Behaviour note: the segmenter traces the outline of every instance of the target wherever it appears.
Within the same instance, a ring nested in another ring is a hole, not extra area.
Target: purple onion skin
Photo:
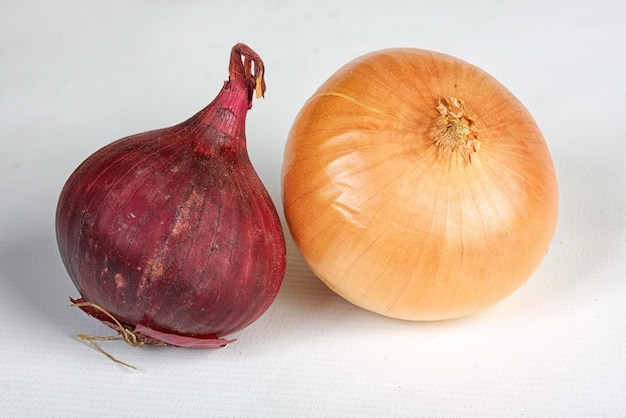
[[[251,103],[256,81],[261,80],[263,65],[259,57],[245,45],[239,43],[233,49],[229,79],[213,102],[188,120],[175,126],[134,135],[113,142],[88,157],[72,174],[62,190],[57,209],[56,222],[57,241],[63,262],[82,299],[100,306],[126,328],[135,332],[146,341],[182,345],[197,340],[195,346],[217,346],[230,341],[220,339],[251,324],[267,310],[277,295],[284,276],[286,250],[281,224],[273,202],[250,162],[246,149],[245,118]],[[81,307],[84,311],[112,326],[110,319],[90,307]],[[241,55],[255,63],[255,75],[250,74],[250,65],[242,65]]]

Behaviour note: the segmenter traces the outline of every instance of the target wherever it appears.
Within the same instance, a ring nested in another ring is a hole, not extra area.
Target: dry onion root
[[[357,306],[383,315],[410,320],[437,320],[464,316],[489,307],[511,294],[529,278],[546,254],[557,224],[558,190],[552,160],[543,136],[530,114],[513,94],[486,72],[459,59],[439,53],[416,49],[389,49],[365,55],[340,68],[309,99],[295,119],[286,144],[282,176],[283,203],[286,219],[296,244],[312,271],[334,291]]]

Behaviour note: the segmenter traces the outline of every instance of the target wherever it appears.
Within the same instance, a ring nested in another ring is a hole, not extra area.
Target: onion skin
[[[264,93],[263,63],[256,53],[243,44],[236,44],[232,51],[229,78],[213,102],[188,120],[175,126],[134,135],[116,141],[95,152],[78,167],[66,182],[58,202],[56,222],[57,241],[64,265],[82,297],[72,302],[97,304],[125,328],[134,332],[140,341],[190,347],[212,347],[224,345],[231,341],[221,338],[249,325],[267,310],[278,293],[285,271],[285,244],[279,217],[268,193],[249,160],[246,148],[245,116],[252,103],[252,95]],[[80,306],[85,312],[112,327],[117,327],[108,316],[89,306]],[[255,73],[250,72],[252,61],[255,65]]]
[[[558,187],[551,157],[544,138],[530,114],[513,94],[487,73],[457,58],[431,51],[403,48],[373,52],[348,63],[329,78],[304,105],[293,124],[286,144],[282,175],[282,197],[286,220],[298,249],[315,274],[335,292],[356,305],[381,315],[408,320],[438,320],[466,316],[493,305],[517,290],[532,275],[547,252],[556,227],[558,212]]]

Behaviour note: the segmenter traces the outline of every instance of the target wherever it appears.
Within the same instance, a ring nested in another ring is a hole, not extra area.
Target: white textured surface
[[[102,417],[183,416],[301,416],[626,417],[626,241],[625,209],[626,102],[625,7],[622,1],[389,1],[240,1],[25,1],[0,2],[0,397],[0,416]],[[279,176],[284,140],[297,110],[318,85],[342,64],[365,52],[386,47],[411,46],[443,51],[484,68],[512,90],[534,115],[546,137],[555,162],[562,196],[559,226],[551,249],[539,270],[523,288],[496,307],[469,318],[439,323],[407,323],[380,317],[361,310],[338,298],[311,274],[290,243],[288,272],[281,293],[269,311],[253,325],[235,335],[239,341],[223,349],[199,351],[173,348],[131,349],[119,341],[102,343],[110,353],[139,367],[137,373],[116,365],[72,336],[77,332],[106,334],[109,330],[69,306],[67,297],[78,296],[60,261],[54,237],[54,212],[59,191],[70,173],[90,153],[118,137],[183,121],[213,99],[225,78],[230,47],[238,41],[249,43],[266,61],[268,92],[265,100],[256,102],[247,122],[250,156],[275,199],[279,200]]]

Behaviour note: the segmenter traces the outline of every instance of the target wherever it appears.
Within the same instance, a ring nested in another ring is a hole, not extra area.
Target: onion
[[[296,117],[286,143],[282,175],[282,194],[286,219],[296,245],[314,273],[336,293],[358,306],[385,316],[409,320],[437,320],[465,316],[497,303],[520,287],[536,269],[546,253],[555,230],[558,211],[557,182],[549,150],[533,118],[513,94],[491,76],[460,59],[436,52],[409,48],[382,50],[358,58],[338,70],[313,94]]]
[[[175,126],[130,136],[111,143],[87,158],[67,180],[59,199],[56,220],[57,242],[63,262],[82,298],[72,301],[85,312],[115,329],[132,345],[147,343],[192,347],[218,347],[233,341],[222,338],[249,325],[267,310],[278,293],[285,271],[285,243],[278,215],[271,199],[250,161],[246,149],[245,120],[255,90],[258,98],[265,92],[263,61],[245,44],[237,44],[232,49],[228,80],[212,103],[186,121]]]

